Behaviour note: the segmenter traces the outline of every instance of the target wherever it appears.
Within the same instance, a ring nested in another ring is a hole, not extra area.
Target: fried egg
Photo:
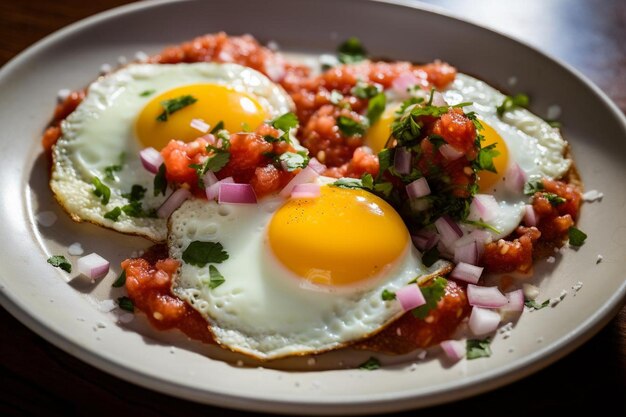
[[[291,199],[284,202],[271,198],[262,199],[258,205],[219,205],[213,201],[197,200],[185,202],[170,218],[168,242],[171,257],[180,261],[181,265],[174,279],[173,292],[191,305],[206,318],[217,341],[224,347],[264,360],[293,355],[304,355],[338,348],[376,333],[404,313],[397,301],[382,301],[382,290],[396,291],[417,278],[419,282],[447,270],[448,262],[439,261],[427,269],[421,262],[419,254],[412,245],[408,230],[395,210],[379,197],[362,190],[322,186],[318,198]],[[229,255],[226,261],[214,265],[225,279],[221,285],[211,288],[211,274],[209,265],[199,267],[184,261],[183,254],[193,241],[220,242]]]
[[[226,129],[233,131],[254,129],[264,121],[272,119],[293,109],[293,102],[283,89],[255,70],[235,64],[195,63],[191,64],[133,64],[99,79],[90,85],[84,100],[61,124],[62,134],[53,150],[53,165],[50,185],[58,201],[75,221],[87,221],[122,232],[140,235],[156,241],[164,241],[167,233],[166,220],[148,215],[161,205],[166,196],[153,194],[154,175],[144,169],[138,156],[141,149],[151,146],[160,151],[171,139],[190,141],[204,134],[191,127],[191,121],[198,119],[212,127],[223,121]],[[141,212],[132,214],[123,211],[114,219],[112,214],[130,203],[128,196],[134,185],[146,190],[141,202]],[[158,120],[164,110],[164,102],[190,95],[197,101],[169,115],[166,121]],[[94,182],[99,181],[110,190],[110,198],[94,195]]]

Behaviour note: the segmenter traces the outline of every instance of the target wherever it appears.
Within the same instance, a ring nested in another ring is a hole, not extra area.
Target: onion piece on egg
[[[326,165],[325,165],[320,162],[315,158],[311,158],[307,166],[310,167],[316,172],[321,175],[322,175],[325,170],[327,169]]]
[[[311,167],[309,162],[309,165],[303,169],[280,191],[279,195],[282,197],[286,197],[290,196],[293,189],[297,184],[311,183],[319,177],[319,173],[315,171],[315,169]]]
[[[485,308],[489,308],[491,309],[503,307],[509,302],[506,296],[500,292],[500,291],[496,286],[486,287],[469,284],[467,287],[467,294],[469,305]]]
[[[466,345],[463,341],[457,340],[446,340],[439,343],[442,349],[445,353],[448,358],[456,362],[460,360],[465,356],[466,350]]]
[[[505,177],[505,184],[508,189],[514,192],[521,192],[524,188],[525,183],[527,182],[527,178],[526,174],[516,162],[513,162],[509,167],[506,172]]]
[[[257,204],[257,199],[253,187],[249,184],[225,183],[221,183],[219,187],[218,196],[218,203],[221,204],[227,203],[232,204]]]
[[[408,311],[425,304],[426,302],[421,290],[417,284],[409,284],[396,292],[396,298],[400,303],[404,311]]]
[[[452,271],[450,275],[453,278],[474,284],[478,282],[483,271],[483,268],[478,266],[473,265],[463,262],[459,262]]]
[[[187,189],[183,188],[179,188],[171,194],[165,202],[161,205],[157,211],[157,217],[162,218],[167,218],[178,208],[191,196],[191,192]]]
[[[210,125],[200,119],[192,119],[190,123],[190,127],[202,133],[205,133],[209,131],[210,127]]]
[[[233,177],[227,177],[223,179],[216,182],[211,185],[210,185],[205,188],[205,192],[208,200],[214,200],[218,197],[220,185],[224,183],[234,183],[234,181]]]
[[[501,318],[499,313],[493,310],[477,307],[473,307],[468,324],[470,329],[474,335],[479,336],[485,335],[494,332],[497,328],[500,322]]]
[[[495,219],[498,215],[500,208],[494,196],[485,194],[476,194],[473,199],[470,205],[470,210],[467,219],[471,221],[479,221],[481,220],[487,222]]]
[[[162,156],[159,151],[152,147],[148,147],[140,151],[140,159],[144,168],[148,171],[155,174],[158,172],[159,168],[164,161]]]
[[[77,266],[78,272],[92,279],[100,278],[104,276],[108,273],[110,265],[109,261],[103,258],[99,255],[95,253],[90,254],[82,257],[77,260]]]
[[[291,198],[316,198],[320,196],[320,185],[313,183],[308,183],[306,184],[299,184],[294,187],[291,193]]]

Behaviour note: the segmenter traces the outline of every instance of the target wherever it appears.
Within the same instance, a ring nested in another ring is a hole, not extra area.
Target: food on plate
[[[129,297],[123,302],[141,310],[158,329],[177,328],[191,337],[263,360],[316,353],[348,346],[396,355],[439,344],[453,361],[464,357],[458,338],[468,337],[468,358],[488,356],[488,338],[500,325],[518,317],[524,308],[523,282],[532,276],[533,261],[563,245],[568,236],[582,236],[574,226],[579,211],[581,186],[561,132],[523,107],[523,96],[512,98],[438,60],[425,65],[369,60],[361,43],[353,37],[341,45],[336,62],[291,59],[260,45],[252,36],[234,37],[219,33],[167,48],[144,63],[133,63],[95,80],[86,91],[73,93],[59,106],[42,142],[52,155],[51,189],[74,220],[87,220],[121,232],[141,235],[160,243],[143,255],[123,261],[119,285],[125,285]]]

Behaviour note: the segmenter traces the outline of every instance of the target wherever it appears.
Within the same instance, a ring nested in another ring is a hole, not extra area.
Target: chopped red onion
[[[199,131],[202,133],[205,133],[209,131],[210,127],[210,125],[200,119],[192,119],[190,123],[190,127]]]
[[[413,243],[419,250],[424,251],[428,250],[435,246],[439,239],[439,235],[435,231],[426,229],[422,229],[412,236]]]
[[[295,186],[299,184],[310,183],[319,177],[319,173],[314,170],[309,164],[303,169],[280,191],[279,196],[286,197],[290,196],[292,191]]]
[[[445,340],[440,343],[441,348],[445,353],[447,357],[455,362],[459,361],[465,356],[466,350],[466,345],[463,341],[457,340]]]
[[[452,271],[450,275],[453,278],[474,284],[478,282],[483,271],[483,267],[473,265],[463,262],[459,262]]]
[[[411,172],[411,152],[404,147],[397,147],[394,154],[394,167],[398,174],[406,175]]]
[[[526,174],[516,162],[513,162],[508,168],[505,177],[505,184],[508,189],[515,192],[520,192],[522,191],[527,180]]]
[[[499,308],[501,313],[516,312],[522,312],[524,308],[524,294],[522,289],[518,289],[510,292],[505,293],[504,295],[507,299],[507,304]]]
[[[155,174],[158,172],[159,167],[163,164],[164,160],[162,156],[159,151],[152,147],[148,147],[140,151],[140,157],[143,167],[148,171]]]
[[[157,211],[157,217],[162,218],[167,218],[177,209],[181,206],[183,202],[191,196],[191,192],[187,189],[183,188],[179,188],[171,194],[165,202],[161,205]]]
[[[222,179],[211,185],[206,187],[205,190],[206,195],[208,200],[214,200],[218,197],[220,185],[223,183],[234,183],[234,181],[233,177],[227,177],[223,179]]]
[[[325,165],[321,163],[315,158],[311,158],[307,166],[311,167],[314,171],[321,175],[327,169],[326,165]]]
[[[77,260],[77,266],[78,272],[92,279],[100,278],[104,276],[108,273],[110,265],[109,261],[103,258],[99,255],[95,253],[90,254],[82,257]]]
[[[416,284],[409,284],[396,292],[396,298],[400,303],[404,311],[408,311],[425,304],[426,301],[418,285]]]
[[[464,152],[458,150],[451,145],[449,144],[444,144],[439,147],[439,151],[447,160],[452,161],[456,160],[463,156],[464,156]]]
[[[420,79],[411,72],[406,72],[401,74],[392,81],[391,89],[397,93],[400,98],[408,98],[409,96],[408,89],[416,85],[421,84]]]
[[[441,242],[448,248],[451,249],[453,244],[463,235],[463,233],[459,226],[447,215],[443,215],[437,219],[434,223],[436,228],[439,233]]]
[[[467,288],[467,296],[470,305],[485,308],[500,308],[508,303],[507,297],[503,294],[500,291],[496,286],[488,287],[478,286],[470,283]]]
[[[476,241],[474,241],[462,246],[456,246],[454,249],[454,262],[458,264],[462,262],[473,265],[477,264],[478,258],[478,245]]]
[[[473,307],[470,316],[468,325],[473,334],[477,336],[485,335],[494,332],[497,328],[500,322],[501,318],[499,313],[495,311],[478,307]]]
[[[428,242],[428,238],[424,236],[416,235],[412,235],[411,238],[414,245],[417,249],[421,251],[425,251],[426,246]]]
[[[448,104],[445,99],[443,95],[439,92],[435,91],[433,94],[432,105],[435,106],[441,107],[443,106],[447,106]]]
[[[249,184],[226,183],[222,182],[219,187],[218,196],[218,203],[221,204],[227,203],[232,204],[257,204],[257,199],[253,187]]]
[[[299,184],[295,185],[291,193],[291,198],[316,198],[320,196],[320,185],[313,183],[308,183],[306,184]]]
[[[406,191],[410,199],[419,198],[430,194],[431,192],[430,188],[426,179],[426,178],[422,177],[412,182],[406,186]]]
[[[204,174],[203,178],[203,182],[205,186],[205,188],[210,186],[218,182],[218,180],[216,176],[213,172],[209,170]]]
[[[495,196],[483,194],[476,194],[473,199],[470,205],[470,210],[467,219],[471,221],[477,221],[481,220],[487,222],[493,220],[498,216],[500,208],[494,197]]]
[[[525,208],[523,220],[526,226],[537,226],[537,215],[532,205],[526,205]]]

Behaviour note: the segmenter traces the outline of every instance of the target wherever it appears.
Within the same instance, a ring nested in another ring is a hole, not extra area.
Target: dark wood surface
[[[247,415],[242,412],[215,408],[170,397],[134,385],[91,367],[48,343],[1,309],[0,314],[0,415],[128,415],[132,413],[142,416],[173,415]],[[497,1],[431,0],[425,2],[441,6],[459,15],[517,37],[570,64],[588,77],[612,98],[622,111],[626,111],[626,2],[619,0],[531,0]],[[528,378],[491,392],[468,399],[424,410],[428,414],[468,413],[489,416],[513,415],[518,416],[576,413],[588,409],[615,415],[626,415],[626,307],[599,333],[571,354]],[[49,1],[45,0],[11,1],[0,1],[0,64],[4,64],[21,51],[48,34],[73,22],[101,11],[129,2],[125,0],[65,0]]]

